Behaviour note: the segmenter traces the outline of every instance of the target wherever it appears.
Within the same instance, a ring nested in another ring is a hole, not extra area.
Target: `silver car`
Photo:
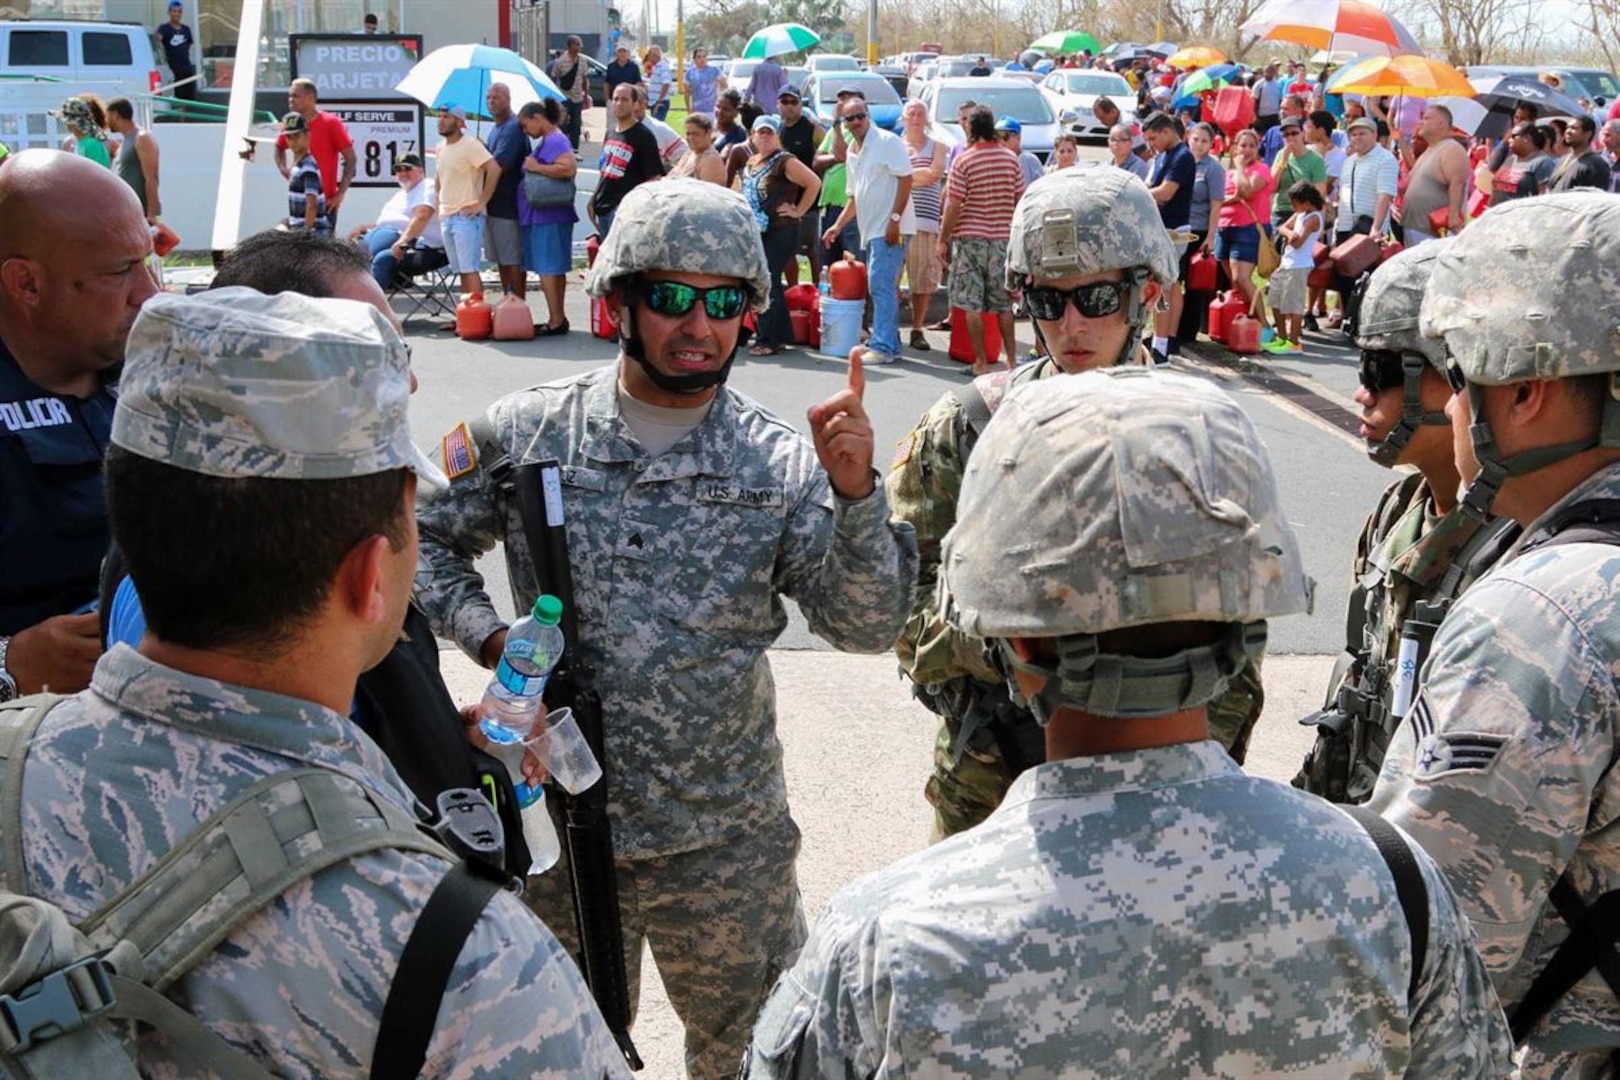
[[[1022,127],[1022,148],[1033,153],[1043,162],[1049,157],[1061,128],[1058,116],[1043,89],[1022,79],[1002,76],[978,77],[941,77],[930,81],[922,88],[921,99],[927,106],[932,120],[930,134],[949,148],[964,142],[965,135],[957,121],[958,106],[969,100],[989,107],[998,118],[1009,117],[1018,120]]]
[[[1136,94],[1121,75],[1100,70],[1075,68],[1051,71],[1041,82],[1041,87],[1064,120],[1067,130],[1079,137],[1106,137],[1108,126],[1096,120],[1093,110],[1097,98],[1107,97],[1121,110],[1120,122],[1129,124],[1135,121]]]

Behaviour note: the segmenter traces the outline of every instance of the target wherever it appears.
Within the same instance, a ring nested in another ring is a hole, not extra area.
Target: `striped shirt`
[[[1375,217],[1377,200],[1382,195],[1395,196],[1398,190],[1399,164],[1393,155],[1382,146],[1375,145],[1364,154],[1347,157],[1340,182],[1337,231],[1349,232],[1358,216]]]
[[[306,226],[307,199],[310,194],[316,196],[316,214],[313,226],[315,231],[325,232],[331,228],[326,215],[326,208],[320,173],[314,155],[307,154],[294,164],[290,172],[288,186],[288,206],[289,214],[286,224],[293,229],[302,229]]]
[[[943,180],[937,180],[931,184],[921,187],[914,184],[911,193],[912,208],[916,218],[919,232],[937,232],[941,221]],[[938,143],[933,138],[927,138],[919,150],[908,149],[914,176],[931,166]]]
[[[1015,206],[1024,189],[1024,173],[1018,157],[1000,144],[977,144],[961,153],[950,171],[948,182],[948,198],[962,206],[953,238],[1008,239]]]

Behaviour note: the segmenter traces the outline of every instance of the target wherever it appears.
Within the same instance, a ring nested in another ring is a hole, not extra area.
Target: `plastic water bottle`
[[[496,671],[496,680],[513,695],[539,698],[564,649],[563,635],[559,624],[564,606],[556,596],[542,595],[535,600],[531,614],[517,620],[509,630],[502,657]]]
[[[530,875],[541,874],[560,858],[560,843],[546,807],[543,786],[524,783],[522,765],[526,743],[531,739],[545,684],[561,657],[565,642],[559,625],[563,607],[559,598],[549,595],[538,596],[530,615],[521,618],[510,628],[496,674],[487,687],[481,705],[480,728],[493,752],[506,766],[514,785],[526,843],[531,853]]]
[[[825,298],[830,295],[830,276],[828,267],[824,264],[820,273],[818,288],[820,294]]]

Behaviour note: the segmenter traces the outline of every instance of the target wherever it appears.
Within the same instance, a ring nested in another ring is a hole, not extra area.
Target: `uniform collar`
[[[86,400],[63,394],[55,394],[39,386],[25,373],[4,340],[0,338],[0,393],[7,393],[15,397],[56,397],[66,401],[77,401]],[[121,370],[121,365],[100,377],[100,385],[93,398],[109,394],[116,396],[117,375]]]
[[[1041,764],[1018,775],[994,816],[1019,812],[1022,805],[1048,799],[1078,799],[1136,791],[1144,792],[1242,773],[1240,769],[1217,742],[1206,740],[1150,749],[1068,759]]]
[[[1546,538],[1546,530],[1569,508],[1577,503],[1592,500],[1620,500],[1620,462],[1601,469],[1580,483],[1541,515],[1527,528],[1501,560],[1503,564],[1519,554],[1522,549],[1532,542],[1538,542]]]
[[[702,424],[668,451],[651,461],[622,416],[617,394],[617,364],[588,376],[585,397],[585,436],[581,444],[581,455],[605,463],[645,462],[639,482],[655,482],[699,475],[729,477],[733,472],[738,434],[736,400],[731,390],[722,383]]]
[[[196,676],[156,663],[126,645],[118,643],[101,658],[94,671],[89,691],[123,713],[211,740],[242,745],[341,773],[367,786],[396,796],[403,807],[412,808],[414,799],[382,750],[350,720],[316,703],[263,690],[242,687]]]

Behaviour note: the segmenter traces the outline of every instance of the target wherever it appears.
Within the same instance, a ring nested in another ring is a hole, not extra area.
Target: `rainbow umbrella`
[[[1351,50],[1358,53],[1385,55],[1416,54],[1422,51],[1414,36],[1396,19],[1367,0],[1268,0],[1239,29],[1267,40],[1284,41],[1328,51]]]
[[[1171,55],[1166,62],[1169,66],[1183,69],[1202,68],[1228,63],[1228,57],[1220,50],[1211,46],[1196,45],[1183,48]]]
[[[1438,97],[1443,96],[1473,97],[1475,89],[1463,73],[1443,62],[1418,55],[1401,55],[1390,57],[1374,57],[1354,65],[1335,83],[1334,93],[1382,96]]]
[[[1218,89],[1234,81],[1240,69],[1236,64],[1217,64],[1200,70],[1190,75],[1182,84],[1181,91],[1182,95],[1196,95],[1212,89]]]

